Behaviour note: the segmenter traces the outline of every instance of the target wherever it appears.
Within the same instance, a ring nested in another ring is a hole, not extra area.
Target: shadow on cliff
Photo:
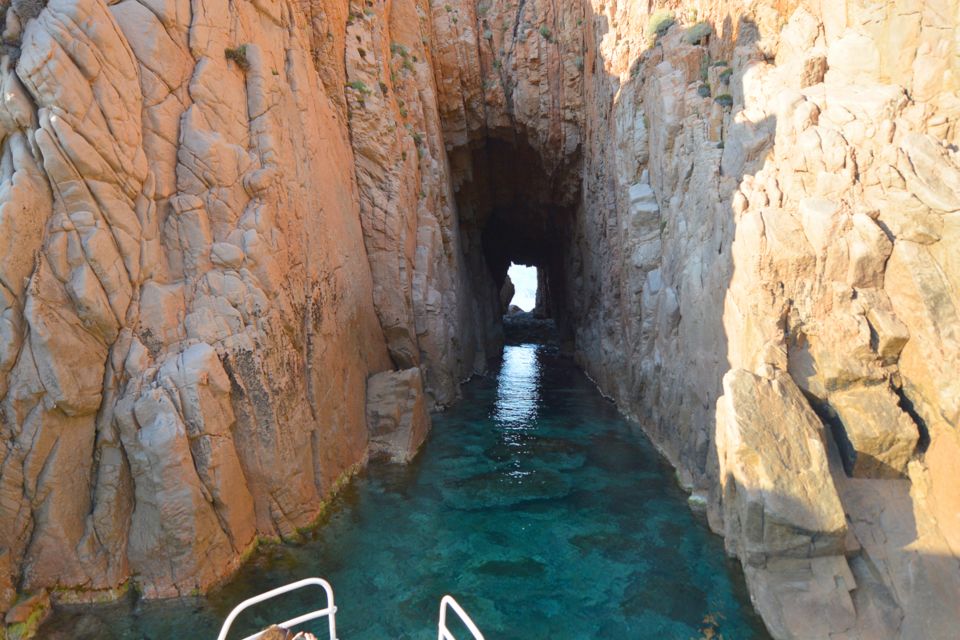
[[[765,115],[754,121],[741,112],[743,101],[743,75],[752,59],[745,52],[760,38],[757,25],[744,17],[734,20],[729,14],[720,24],[703,22],[688,26],[673,23],[656,31],[622,77],[603,70],[613,63],[600,56],[592,68],[594,92],[609,91],[614,98],[605,125],[614,130],[633,115],[643,122],[644,149],[637,149],[635,184],[629,187],[628,207],[648,182],[658,203],[657,220],[642,220],[648,213],[642,207],[624,212],[629,228],[654,229],[655,240],[647,241],[645,247],[658,246],[655,257],[638,249],[629,267],[641,270],[640,277],[620,272],[620,282],[598,281],[598,288],[614,289],[613,293],[583,292],[593,297],[592,308],[602,311],[601,296],[622,300],[637,282],[643,291],[635,295],[637,320],[617,320],[634,334],[624,338],[624,353],[609,356],[619,366],[585,357],[583,364],[608,394],[645,424],[650,436],[679,472],[683,485],[704,489],[717,482],[714,440],[716,400],[722,395],[721,378],[731,365],[724,312],[735,269],[733,246],[739,224],[735,203],[741,182],[765,167],[777,124],[775,116]],[[596,42],[606,40],[609,25],[605,17],[598,16]],[[597,188],[619,188],[609,179]],[[616,160],[617,149],[606,152]]]
[[[780,354],[765,351],[791,341],[791,301],[776,277],[800,276],[803,272],[778,252],[797,240],[806,243],[795,215],[776,215],[784,206],[771,151],[778,125],[777,116],[745,109],[744,77],[752,67],[770,62],[758,46],[759,28],[752,21],[728,17],[703,37],[690,28],[679,39],[674,25],[656,36],[654,45],[634,61],[624,85],[614,78],[614,112],[623,96],[636,97],[635,107],[647,113],[660,104],[664,131],[657,132],[655,118],[648,139],[650,183],[660,204],[661,250],[656,267],[658,287],[676,291],[676,320],[671,333],[653,331],[655,347],[672,342],[674,361],[666,359],[642,374],[635,391],[642,403],[627,398],[626,407],[637,408],[649,434],[678,470],[682,482],[701,492],[720,483],[716,441],[716,403],[722,394],[721,378],[731,367],[754,368],[766,363],[788,368]],[[718,517],[719,495],[711,495],[712,528],[727,535],[728,549],[738,550],[758,610],[775,637],[796,637],[799,630],[817,638],[849,631],[860,637],[950,637],[960,586],[957,560],[931,520],[921,487],[911,487],[910,480],[851,478],[854,455],[891,478],[899,473],[854,452],[841,423],[808,393],[805,398],[820,417],[838,501],[834,515],[850,529],[849,535],[833,535],[833,547],[810,551],[832,534],[804,524],[817,523],[822,505],[813,497],[781,494],[770,486],[748,489],[758,501],[745,510],[744,519],[759,517],[756,545],[777,544],[779,535],[796,536],[799,546],[754,556],[738,547],[743,529]],[[709,163],[715,163],[716,201],[699,200],[690,180],[702,180]],[[741,299],[745,289],[735,281],[759,277],[771,279],[769,299]],[[660,102],[657,80],[673,72],[683,75],[685,90]],[[724,111],[719,128],[709,115],[689,108],[693,88],[700,98],[711,100]],[[698,157],[680,163],[674,150],[692,140],[701,144],[685,151]],[[803,482],[804,468],[786,469],[784,482]],[[923,422],[901,404],[919,428],[921,452],[928,438]],[[760,333],[769,340],[758,353],[747,352]],[[642,86],[632,93],[625,88],[634,81]],[[651,312],[663,316],[663,306]],[[758,91],[753,81],[747,91]]]

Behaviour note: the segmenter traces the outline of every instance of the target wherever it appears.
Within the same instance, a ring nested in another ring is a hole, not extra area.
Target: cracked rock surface
[[[537,307],[554,313],[563,346],[624,412],[638,419],[690,490],[707,497],[710,524],[742,563],[757,607],[775,638],[948,638],[960,621],[960,269],[960,8],[956,0],[756,0],[573,0],[163,0],[0,2],[0,612],[34,600],[85,601],[116,597],[131,585],[149,598],[200,593],[228,577],[260,539],[290,538],[314,522],[337,483],[378,453],[409,459],[429,429],[428,411],[456,402],[460,381],[482,370],[501,345],[503,262],[512,251],[541,267]]]

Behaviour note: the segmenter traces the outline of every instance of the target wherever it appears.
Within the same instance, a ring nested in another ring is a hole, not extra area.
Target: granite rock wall
[[[759,611],[776,638],[948,638],[960,599],[960,498],[954,463],[960,453],[960,154],[960,8],[955,0],[758,0],[610,1],[482,0],[166,0],[2,2],[0,81],[0,611],[31,594],[51,593],[54,600],[110,598],[132,584],[150,598],[202,591],[229,575],[259,538],[291,537],[315,520],[335,485],[370,455],[369,410],[422,436],[424,410],[456,402],[460,381],[481,370],[499,347],[506,267],[512,259],[540,267],[539,311],[557,319],[562,344],[625,412],[639,420],[742,564]],[[367,379],[404,378],[409,393],[379,393],[367,404]]]
[[[960,61],[956,2],[849,2],[766,2],[604,3],[593,13],[597,59],[589,68],[582,205],[568,253],[577,266],[568,279],[578,360],[608,394],[646,427],[698,504],[706,502],[711,522],[743,564],[755,603],[775,637],[948,637],[960,595],[958,479],[949,469],[958,451],[958,376],[956,242],[960,172]],[[782,545],[779,526],[820,543],[846,532],[845,545]]]

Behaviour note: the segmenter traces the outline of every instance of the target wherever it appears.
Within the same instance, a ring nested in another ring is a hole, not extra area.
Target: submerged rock
[[[293,632],[282,628],[278,626],[271,626],[262,632],[259,640],[317,640],[314,635],[306,632]]]

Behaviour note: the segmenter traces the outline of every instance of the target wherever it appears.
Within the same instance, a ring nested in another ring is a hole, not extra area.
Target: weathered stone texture
[[[0,610],[12,603],[10,585],[29,592],[58,587],[73,599],[116,593],[133,579],[146,596],[170,596],[207,588],[231,573],[259,536],[288,536],[313,521],[336,481],[368,456],[363,385],[370,374],[391,366],[374,308],[370,270],[363,244],[348,130],[334,96],[327,96],[309,49],[305,19],[296,5],[288,2],[242,3],[51,0],[36,17],[24,22],[6,10],[4,41],[10,43],[0,67],[3,86],[0,230],[0,435]]]
[[[416,368],[396,372],[388,371],[373,375],[367,382],[367,420],[369,432],[371,456],[382,456],[394,462],[409,462],[416,454],[423,443],[430,429],[430,421],[423,390],[421,372]]]
[[[847,442],[850,450],[842,452],[849,457],[848,467],[853,477],[894,478],[904,475],[916,449],[919,437],[918,427],[910,417],[900,409],[896,396],[885,385],[859,386],[834,393],[829,396],[829,403],[837,415],[844,433],[839,436],[841,449]]]
[[[932,638],[957,621],[947,602],[959,601],[960,496],[955,468],[960,452],[960,47],[957,0],[851,2],[704,0],[652,4],[629,1],[404,0],[365,4],[331,0],[122,0],[50,0],[34,18],[5,10],[0,58],[0,612],[22,591],[115,595],[132,581],[150,597],[207,588],[230,573],[258,537],[292,536],[312,522],[338,479],[366,461],[383,414],[405,441],[385,446],[405,459],[422,438],[425,411],[457,400],[459,381],[480,370],[502,341],[499,264],[488,263],[483,232],[495,215],[528,214],[525,242],[541,268],[538,313],[556,313],[564,346],[624,411],[640,419],[690,490],[707,497],[711,522],[742,560],[760,611],[777,638]],[[648,33],[650,13],[670,5],[677,22],[660,34]],[[760,510],[771,520],[754,528]]]
[[[909,549],[924,560],[896,552],[896,562],[920,562],[916,589],[957,594],[957,573],[958,479],[945,460],[957,449],[960,364],[957,360],[958,257],[957,145],[960,140],[960,69],[957,42],[959,8],[955,1],[920,1],[904,3],[710,2],[672,4],[678,22],[659,37],[646,34],[651,7],[643,3],[593,3],[586,65],[583,200],[568,251],[576,268],[568,276],[578,359],[600,386],[641,422],[693,492],[713,496],[708,512],[717,531],[739,530],[723,516],[743,513],[719,489],[731,452],[717,451],[731,427],[730,413],[745,400],[721,386],[724,374],[799,387],[788,415],[761,423],[768,454],[788,460],[799,415],[813,430],[822,418],[828,450],[836,433],[857,453],[850,470],[865,483],[891,483],[908,476],[912,487],[896,517],[878,518],[872,536],[906,518],[916,523]],[[748,581],[763,617],[776,637],[912,637],[926,609],[890,576],[861,570],[878,561],[878,548],[865,544],[825,561],[789,558],[747,568]],[[810,474],[784,471],[782,494],[795,497],[796,512],[816,513],[823,495],[803,493]],[[841,514],[854,521],[880,509],[880,491],[853,502],[840,490]],[[707,21],[711,34],[694,45],[685,35],[696,21]],[[828,456],[833,479],[845,478],[840,456]],[[763,456],[739,467],[761,473]],[[956,624],[956,610],[932,617]],[[639,207],[649,185],[653,196],[649,207]],[[854,527],[851,540],[868,534]]]
[[[771,556],[808,558],[843,553],[846,534],[844,513],[829,471],[824,428],[792,380],[782,373],[769,380],[743,370],[732,370],[724,376],[724,395],[718,408],[717,444],[721,487],[723,494],[726,545],[747,564],[763,566]]]

